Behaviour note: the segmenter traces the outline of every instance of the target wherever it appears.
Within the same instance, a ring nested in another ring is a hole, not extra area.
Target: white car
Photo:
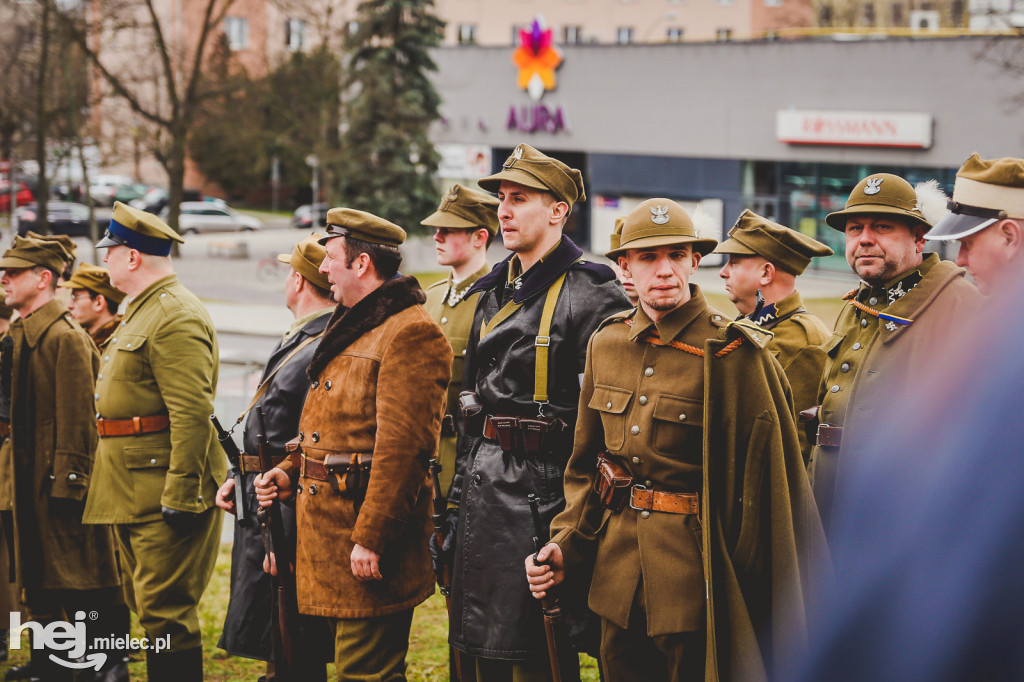
[[[112,206],[118,188],[122,185],[133,183],[133,179],[125,176],[116,175],[100,174],[90,185],[89,192],[93,200],[97,205]]]
[[[259,229],[262,225],[261,221],[253,217],[240,214],[220,201],[200,201],[196,202],[182,202],[179,220],[179,231],[184,235],[202,232],[231,231],[250,231]],[[166,219],[167,209],[161,211],[161,217]]]

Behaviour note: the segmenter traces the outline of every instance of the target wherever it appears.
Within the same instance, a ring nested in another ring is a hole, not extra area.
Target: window
[[[296,19],[287,19],[285,22],[285,44],[288,49],[292,51],[298,51],[303,49],[305,45],[305,40],[306,22]]]
[[[893,4],[891,8],[892,12],[892,26],[903,26],[905,21],[904,10],[904,5],[898,2]]]
[[[955,27],[963,27],[964,11],[964,6],[962,0],[953,0],[950,6],[950,10],[952,22]]]
[[[829,27],[832,23],[832,17],[833,11],[831,5],[824,5],[820,7],[819,16],[819,25],[822,27]]]
[[[628,44],[633,42],[634,31],[633,27],[618,27],[616,34],[616,42],[619,44]]]
[[[458,24],[458,44],[476,44],[476,24]]]
[[[718,28],[715,33],[717,41],[722,42],[727,42],[731,40],[732,34],[732,29],[728,28]]]
[[[864,18],[864,26],[875,26],[875,8],[873,3],[869,2],[864,4],[864,10],[863,14]]]
[[[667,40],[670,42],[678,42],[683,41],[684,29],[680,27],[669,27],[667,30]]]
[[[573,45],[582,43],[582,26],[574,25],[572,26],[564,26],[562,32],[562,43],[568,45]]]
[[[228,41],[231,50],[239,50],[248,48],[248,19],[240,17],[225,17],[224,22],[224,31]]]

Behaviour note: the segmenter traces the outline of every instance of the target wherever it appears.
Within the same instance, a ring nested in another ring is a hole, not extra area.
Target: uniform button
[[[56,479],[55,475],[51,474],[50,473],[49,478],[52,481]]]
[[[489,363],[490,367],[496,367],[497,363],[497,358],[494,357],[490,358]]]
[[[839,392],[840,388],[838,385],[833,385],[830,390],[832,393],[836,393]]]
[[[721,320],[721,316],[717,315],[715,315],[713,319],[716,321],[720,321]]]
[[[650,511],[645,511],[640,512],[642,513],[640,514],[641,518],[646,519],[650,517]]]
[[[635,436],[640,434],[640,430],[641,432],[639,425],[635,425],[631,427],[631,434]]]
[[[687,417],[685,413],[681,413],[679,416],[679,420],[681,421],[685,421]]]
[[[304,434],[301,430],[298,435],[299,436],[299,440],[301,443],[304,439]]]
[[[301,483],[300,483],[296,485],[296,494],[301,494],[303,490],[303,487]]]
[[[155,458],[151,458],[150,463],[154,465],[157,463],[157,459]]]
[[[651,377],[654,373],[654,371],[653,367],[647,367],[644,371],[644,375],[647,377]]]
[[[97,400],[98,400],[100,396],[98,394],[94,394],[94,399]]]
[[[850,371],[850,367],[849,363],[843,363],[841,366],[841,372],[846,373]]]
[[[166,295],[166,293],[161,293],[160,296],[160,298],[164,298]]]
[[[103,378],[103,374],[101,373],[98,374],[98,379],[102,379]]]
[[[115,336],[112,340],[111,338],[111,343],[115,344],[117,343],[117,339]]]
[[[871,297],[868,302],[871,305],[876,305],[878,301],[879,300],[875,297]]]
[[[308,493],[311,495],[315,495],[317,492],[317,488],[316,484],[310,484],[308,487]]]
[[[75,473],[69,473],[67,477],[69,481],[76,481],[78,477]]]
[[[315,443],[319,442],[320,438],[320,436],[318,432],[312,432],[311,437],[312,441]]]
[[[641,458],[637,456],[635,456],[631,458],[632,463],[637,465],[641,464]]]
[[[326,380],[328,381],[325,381],[324,386],[325,390],[330,390],[332,386],[332,384],[330,380]]]
[[[442,317],[440,321],[441,324],[444,324],[448,322],[447,317]]]
[[[475,483],[480,484],[482,480],[481,476],[479,474],[475,474],[473,478]]]
[[[466,351],[465,349],[461,351],[461,353],[464,357],[466,355]]]
[[[612,407],[612,401],[611,403],[610,401],[606,403],[606,409],[611,409]]]
[[[109,356],[105,356],[104,359],[105,362],[109,362],[110,358]]]
[[[203,498],[202,495],[199,495],[197,498],[198,501],[201,502],[202,502]]]
[[[130,342],[126,344],[126,348],[131,348],[132,344]]]
[[[652,485],[652,481],[650,480],[645,480],[644,482],[644,486],[648,488],[650,488]]]
[[[865,318],[861,320],[861,327],[863,328],[867,326],[868,326],[868,320],[869,319]]]
[[[648,399],[646,396],[642,395],[639,398],[639,404],[644,405],[648,404]]]
[[[852,350],[854,350],[855,351],[860,349],[861,348],[861,344],[858,342],[852,346]]]
[[[311,386],[312,389],[314,389],[318,388],[319,384],[319,382],[318,380],[314,380]]]

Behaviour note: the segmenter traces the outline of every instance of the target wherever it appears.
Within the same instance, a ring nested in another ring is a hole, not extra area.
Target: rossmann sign
[[[777,114],[776,129],[778,141],[792,144],[882,147],[928,149],[932,144],[933,120],[931,114],[911,112],[883,112],[780,110]]]

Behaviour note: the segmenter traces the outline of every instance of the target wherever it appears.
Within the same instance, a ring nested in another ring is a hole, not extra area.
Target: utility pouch
[[[302,446],[299,437],[295,437],[284,444],[285,459],[289,461],[291,465],[297,469],[301,467]]]
[[[332,453],[326,456],[324,462],[332,490],[343,497],[349,497],[361,501],[365,496],[368,486],[371,471],[372,459],[372,453],[351,453],[346,461],[346,454]]]
[[[489,419],[490,424],[493,428],[495,438],[503,452],[510,452],[519,449],[521,445],[521,431],[519,427],[520,418],[513,416],[491,416]]]
[[[594,488],[603,507],[617,513],[622,510],[629,499],[633,478],[623,466],[603,452],[598,455],[597,468],[597,475],[595,481]]]
[[[459,394],[458,403],[458,409],[463,418],[465,433],[471,435],[478,435],[482,432],[484,415],[483,406],[478,397],[473,391],[464,391]]]
[[[566,429],[566,423],[558,417],[520,417],[518,421],[521,433],[523,450],[528,453],[535,454],[547,452],[557,446],[558,435]]]

